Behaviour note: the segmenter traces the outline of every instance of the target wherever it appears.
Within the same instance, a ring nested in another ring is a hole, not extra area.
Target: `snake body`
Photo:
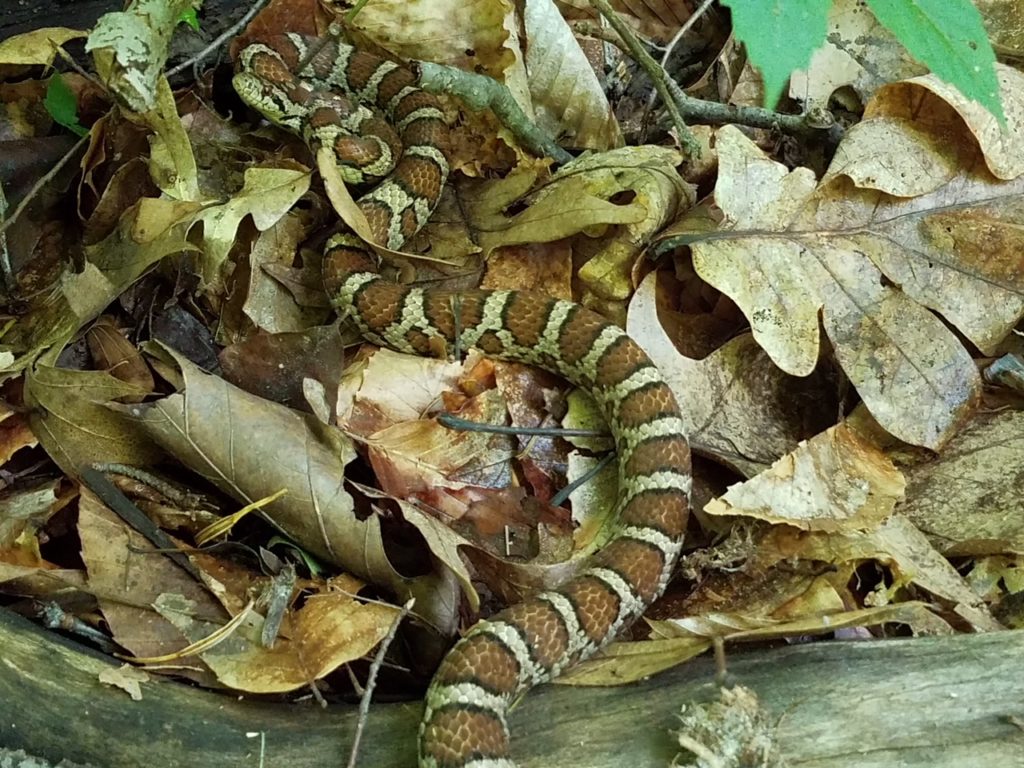
[[[594,653],[639,616],[665,588],[681,548],[687,521],[691,478],[689,450],[676,400],[656,367],[624,331],[583,306],[530,292],[477,290],[454,293],[393,284],[378,275],[375,256],[349,232],[329,239],[324,262],[324,285],[338,311],[353,318],[366,340],[406,353],[437,356],[476,347],[492,357],[533,364],[556,373],[590,393],[604,411],[620,460],[615,532],[582,572],[558,589],[546,591],[476,624],[444,658],[428,689],[419,740],[420,768],[515,768],[509,756],[508,709],[519,695]],[[310,56],[312,42],[294,35],[283,35],[242,50],[235,85],[243,99],[272,120],[300,134],[314,145],[333,145],[350,179],[367,167],[384,181],[357,201],[378,241],[396,250],[426,222],[437,203],[448,172],[445,150],[447,130],[437,101],[416,86],[416,75],[409,69],[342,44],[329,43]],[[380,114],[395,130],[371,135]]]

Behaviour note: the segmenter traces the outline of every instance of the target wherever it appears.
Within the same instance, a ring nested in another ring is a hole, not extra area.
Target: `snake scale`
[[[691,484],[690,455],[676,399],[656,367],[624,331],[580,305],[529,292],[480,290],[455,293],[398,285],[380,277],[375,255],[350,232],[328,240],[323,270],[325,287],[339,313],[352,317],[367,340],[402,352],[436,356],[475,347],[496,358],[533,364],[558,374],[590,393],[603,409],[619,456],[619,484],[615,533],[577,576],[557,589],[540,593],[474,625],[444,658],[428,690],[419,739],[420,768],[515,768],[509,756],[508,709],[519,695],[594,653],[636,619],[665,588],[683,543]],[[295,35],[280,35],[244,48],[238,58],[234,85],[242,98],[272,121],[302,135],[312,147],[333,146],[346,181],[383,180],[358,200],[377,241],[395,250],[427,223],[447,178],[447,127],[436,99],[417,87],[417,75],[410,69],[343,44],[317,42]]]

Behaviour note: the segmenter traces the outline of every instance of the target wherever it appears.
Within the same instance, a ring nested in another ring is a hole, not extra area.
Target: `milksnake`
[[[518,696],[594,653],[638,617],[665,588],[683,543],[691,485],[690,454],[676,400],[657,368],[624,331],[580,305],[529,292],[476,290],[456,293],[397,285],[379,276],[375,255],[350,232],[328,240],[323,273],[325,287],[339,313],[353,318],[366,340],[410,354],[440,356],[475,347],[496,358],[532,364],[557,373],[592,395],[606,417],[620,458],[616,531],[580,574],[559,588],[541,593],[474,625],[444,658],[428,690],[419,739],[420,768],[515,768],[509,756],[508,709]],[[436,100],[419,88],[412,70],[343,44],[318,42],[295,35],[282,35],[245,47],[239,55],[234,87],[245,101],[273,121],[303,136],[313,147],[334,146],[345,180],[385,177],[358,201],[376,240],[395,250],[427,223],[447,178],[447,128]],[[382,119],[395,129],[380,129]]]

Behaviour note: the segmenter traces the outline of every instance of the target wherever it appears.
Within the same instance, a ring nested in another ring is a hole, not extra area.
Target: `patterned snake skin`
[[[639,616],[665,588],[681,548],[687,521],[691,479],[689,450],[675,398],[648,356],[621,329],[581,306],[532,293],[509,291],[444,292],[397,285],[378,275],[375,256],[352,233],[332,237],[325,253],[324,284],[339,312],[354,319],[366,340],[409,354],[443,356],[475,346],[493,357],[532,364],[557,373],[590,393],[601,406],[614,438],[619,458],[617,526],[611,539],[580,574],[557,590],[546,591],[476,624],[443,660],[427,693],[419,740],[420,768],[515,768],[509,756],[508,708],[519,695],[596,652]],[[445,153],[447,130],[435,99],[418,88],[416,75],[409,69],[341,44],[330,43],[316,51],[313,41],[286,34],[248,47],[240,53],[235,85],[243,99],[273,121],[302,135],[314,148],[333,145],[345,180],[384,179],[358,201],[378,242],[396,250],[425,224],[437,203],[449,171]],[[315,51],[300,73],[296,68]]]

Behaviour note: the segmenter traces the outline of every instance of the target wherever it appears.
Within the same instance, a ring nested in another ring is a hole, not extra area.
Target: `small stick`
[[[621,44],[650,75],[660,96],[662,85],[666,88],[681,119],[711,124],[731,124],[781,131],[800,136],[823,133],[827,142],[833,146],[837,145],[843,134],[843,128],[837,124],[829,113],[823,112],[793,115],[753,106],[736,106],[694,98],[687,94],[646,51],[629,28],[617,18],[606,17],[614,29],[620,34]],[[707,4],[706,0],[690,19],[696,18]],[[678,124],[671,107],[667,107],[674,124]],[[627,37],[621,37],[620,25],[627,31]],[[594,0],[595,7],[599,7],[606,0]],[[675,43],[674,39],[669,46],[670,50]],[[685,24],[680,34],[686,30]],[[667,51],[662,61],[667,59]]]
[[[257,0],[246,14],[237,22],[226,30],[202,50],[193,57],[166,71],[165,75],[168,79],[180,73],[190,66],[194,67],[212,52],[217,49],[229,38],[237,34],[263,7],[270,0]]]
[[[462,431],[480,432],[518,436],[573,437],[608,437],[608,433],[596,430],[555,427],[539,427],[533,428],[488,424],[460,418],[443,412],[436,417],[437,421],[443,426]]]
[[[583,475],[568,485],[563,488],[551,498],[549,504],[553,507],[559,506],[579,487],[590,481],[616,458],[616,453],[608,453],[600,459],[598,463]]]
[[[82,484],[88,488],[125,523],[144,537],[157,548],[173,550],[167,553],[167,557],[179,566],[200,583],[204,583],[199,570],[187,556],[176,548],[173,540],[140,510],[115,486],[98,470],[90,466],[84,466],[80,470]]]
[[[46,184],[50,182],[86,142],[90,138],[88,133],[77,141],[71,149],[44,175],[34,184],[9,217],[0,222],[0,234],[4,233],[20,216],[28,205]]]
[[[378,651],[369,669],[366,687],[360,702],[358,719],[347,768],[355,768],[362,735],[364,730],[377,677],[387,651],[397,632],[399,625],[412,609],[415,599],[409,599],[402,607],[392,623],[391,627],[379,646]]]
[[[592,4],[618,34],[625,44],[633,57],[649,75],[675,127],[683,150],[690,156],[700,155],[700,145],[683,119],[676,101],[670,92],[667,83],[670,79],[662,68],[646,50],[629,27],[615,12],[606,0],[590,0]]]
[[[95,463],[90,467],[105,474],[117,474],[133,479],[146,485],[155,490],[171,502],[187,509],[199,509],[198,505],[201,500],[194,494],[179,489],[167,481],[140,467],[118,463]]]
[[[715,0],[703,0],[700,6],[692,12],[690,16],[675,34],[669,43],[661,60],[661,67],[665,69],[670,56],[675,47],[686,33],[707,10]]]
[[[527,117],[513,97],[507,87],[489,77],[430,62],[416,62],[420,75],[419,85],[426,91],[435,94],[456,96],[471,110],[480,111],[488,107],[506,128],[510,130],[528,151],[540,157],[550,157],[560,164],[568,163],[574,158]]]
[[[9,295],[13,294],[16,287],[16,281],[7,241],[7,237],[5,232],[0,232],[0,275],[2,275],[4,290]],[[0,182],[0,222],[6,216],[8,205],[4,188],[2,182]]]

